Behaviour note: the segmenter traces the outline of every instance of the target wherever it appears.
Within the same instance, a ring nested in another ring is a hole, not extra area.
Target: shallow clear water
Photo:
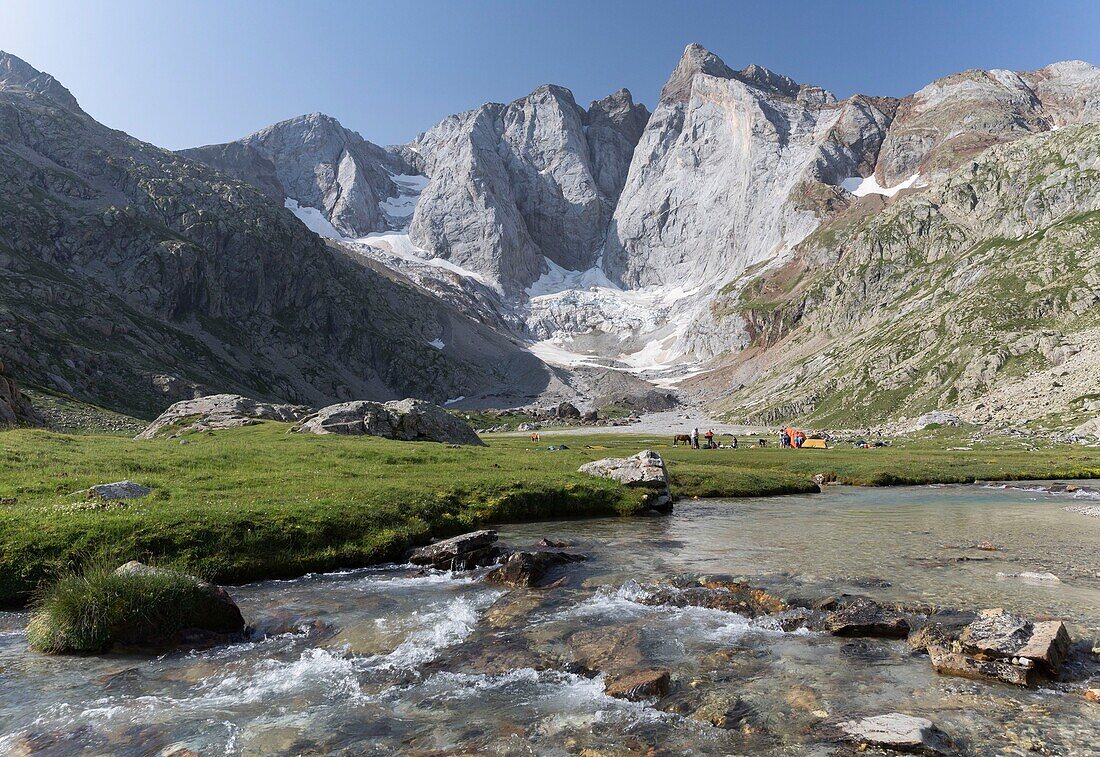
[[[899,711],[929,717],[954,738],[962,751],[975,754],[1100,753],[1100,707],[1079,696],[1085,686],[1100,686],[1100,664],[1086,650],[1100,641],[1100,520],[1064,511],[1072,496],[976,487],[835,488],[822,495],[751,500],[680,502],[671,517],[584,520],[504,526],[501,541],[519,547],[543,537],[568,541],[589,560],[568,568],[565,586],[507,593],[473,578],[423,574],[397,566],[237,587],[231,591],[247,617],[270,635],[262,641],[150,660],[134,657],[46,657],[26,651],[23,612],[0,616],[0,752],[153,754],[175,743],[204,754],[439,753],[572,754],[588,748],[619,754],[659,748],[671,753],[831,755],[837,749],[830,726],[839,718]],[[1005,607],[1028,615],[1066,618],[1074,639],[1089,639],[1070,680],[1033,691],[937,676],[923,656],[909,655],[903,642],[838,638],[806,632],[783,633],[738,615],[696,608],[649,607],[636,602],[647,584],[683,572],[743,576],[781,596],[811,598],[845,591],[930,607]],[[578,675],[569,663],[592,638],[620,664],[670,669],[672,692],[658,707],[608,698],[601,679]],[[733,708],[735,727],[717,729],[698,714]],[[1060,584],[1012,576],[1050,572]],[[990,541],[997,551],[975,548]]]

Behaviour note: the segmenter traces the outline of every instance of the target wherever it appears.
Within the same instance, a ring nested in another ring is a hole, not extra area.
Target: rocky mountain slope
[[[141,142],[93,121],[59,83],[11,55],[0,54],[0,253],[0,346],[7,366],[22,381],[53,387],[115,408],[149,416],[173,400],[216,389],[314,404],[356,397],[384,398],[413,395],[441,401],[452,397],[493,395],[508,403],[532,397],[557,380],[552,371],[499,332],[466,316],[396,273],[327,244],[261,191],[197,162]]]
[[[1095,348],[1100,316],[1100,125],[1080,125],[1035,135],[991,148],[921,191],[911,191],[883,208],[867,200],[857,203],[809,236],[785,265],[765,272],[717,306],[725,310],[719,319],[743,322],[751,335],[751,346],[730,359],[712,378],[733,390],[718,403],[733,415],[769,423],[793,416],[828,426],[916,415],[932,407],[954,409],[974,422],[1036,420],[1052,427],[1072,427],[1096,411],[1100,357]],[[1028,391],[1015,392],[1010,388],[1022,382]]]
[[[405,145],[380,148],[321,113],[291,119],[229,144],[166,153],[94,123],[60,84],[8,55],[0,58],[0,170],[14,178],[0,189],[0,258],[17,276],[1,284],[0,339],[36,383],[99,392],[94,399],[154,403],[210,388],[299,403],[402,394],[504,406],[552,396],[592,400],[608,383],[639,396],[672,384],[734,417],[766,422],[789,418],[838,425],[879,421],[948,406],[980,419],[1033,419],[1043,410],[1053,426],[1075,423],[1092,410],[1086,384],[1098,368],[1090,337],[1099,327],[1095,250],[1100,70],[1084,62],[1064,62],[1031,72],[967,71],[938,80],[904,99],[858,95],[843,99],[753,64],[738,71],[699,45],[689,45],[668,79],[652,114],[623,89],[582,109],[566,88],[548,84],[509,104],[492,103],[449,117]]]

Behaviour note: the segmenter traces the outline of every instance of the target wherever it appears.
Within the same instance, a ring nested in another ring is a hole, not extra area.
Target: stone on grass
[[[897,713],[890,713],[843,722],[838,725],[847,740],[857,744],[861,747],[871,747],[918,754],[935,755],[947,754],[950,744],[945,734],[928,719]]]
[[[560,551],[517,551],[508,555],[501,566],[495,568],[486,575],[486,581],[516,588],[537,586],[554,567],[584,560],[584,556]]]
[[[650,669],[632,672],[607,678],[605,682],[605,693],[613,697],[634,701],[639,701],[664,696],[668,693],[670,675],[667,670]]]
[[[408,557],[408,561],[416,565],[427,566],[441,570],[464,571],[493,564],[501,554],[501,550],[495,543],[497,539],[497,532],[492,530],[481,530],[449,538],[412,550]]]
[[[644,450],[628,458],[607,458],[587,463],[580,467],[579,471],[593,476],[612,479],[626,486],[647,488],[653,490],[653,497],[649,504],[652,509],[662,511],[670,510],[672,502],[667,469],[659,454],[651,450]]]
[[[863,597],[859,597],[846,606],[829,613],[825,619],[825,626],[833,635],[851,637],[907,638],[910,630],[909,623],[902,614],[887,609],[870,599]]]
[[[124,480],[118,482],[95,485],[88,489],[88,497],[111,501],[116,500],[125,500],[142,498],[150,494],[151,488],[129,480]]]
[[[483,446],[483,442],[466,422],[452,415],[438,405],[415,399],[382,403],[367,401],[346,402],[326,407],[301,422],[294,430],[298,432],[320,434],[367,435],[403,441],[430,441],[464,445]]]

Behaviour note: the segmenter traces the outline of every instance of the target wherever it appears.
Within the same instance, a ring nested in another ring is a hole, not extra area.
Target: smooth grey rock
[[[899,713],[891,713],[842,722],[838,726],[848,740],[863,745],[912,753],[936,755],[949,753],[950,744],[945,734],[928,719]]]
[[[94,485],[88,489],[88,496],[105,500],[126,500],[142,498],[149,495],[152,490],[151,488],[129,480],[125,480],[113,483]]]
[[[360,401],[342,403],[323,408],[300,423],[294,430],[299,432],[319,434],[368,435],[404,441],[430,441],[479,446],[485,445],[469,425],[433,403],[412,399],[383,403]]]
[[[913,430],[921,430],[932,424],[937,424],[943,426],[957,426],[960,422],[959,416],[953,413],[941,411],[933,411],[933,412],[922,414],[913,422],[912,426]]]
[[[297,422],[311,413],[312,409],[305,406],[262,402],[238,395],[228,394],[217,394],[174,403],[135,438],[140,439],[152,439],[167,433],[176,434],[187,431],[199,431],[240,426],[257,419]]]
[[[668,511],[672,505],[667,469],[659,454],[651,450],[644,450],[628,458],[607,458],[587,463],[580,467],[578,471],[594,476],[612,479],[624,485],[648,488],[655,491],[649,501],[650,508],[662,512]]]

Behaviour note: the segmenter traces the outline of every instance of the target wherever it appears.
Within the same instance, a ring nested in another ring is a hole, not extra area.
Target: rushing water
[[[588,747],[610,754],[647,752],[737,754],[833,754],[837,748],[830,725],[839,718],[899,711],[929,717],[954,738],[961,751],[977,754],[1100,754],[1100,707],[1081,698],[1082,688],[1100,686],[1100,667],[1087,650],[1100,641],[1100,520],[1062,510],[1074,499],[1014,488],[946,487],[855,489],[836,487],[821,495],[727,501],[680,502],[670,517],[532,523],[500,528],[502,543],[520,547],[543,537],[565,540],[590,559],[566,569],[567,582],[557,588],[506,593],[471,576],[423,575],[407,567],[392,566],[237,587],[231,593],[267,638],[217,649],[158,657],[49,657],[27,652],[22,612],[0,616],[0,752],[62,754],[157,754],[161,749],[186,748],[202,754],[433,753],[575,754]],[[925,656],[910,655],[902,642],[773,631],[765,622],[714,610],[644,606],[636,602],[647,584],[683,572],[739,575],[783,597],[814,597],[848,591],[925,607],[1004,607],[1027,615],[1065,618],[1075,639],[1091,639],[1078,654],[1076,680],[1031,691],[935,675]],[[608,698],[601,677],[584,677],[569,662],[585,638],[619,639],[609,655],[628,665],[670,669],[671,695],[657,706]],[[729,729],[715,727],[698,715],[712,711],[732,712]],[[1060,580],[1019,578],[1019,573],[1052,573]]]

